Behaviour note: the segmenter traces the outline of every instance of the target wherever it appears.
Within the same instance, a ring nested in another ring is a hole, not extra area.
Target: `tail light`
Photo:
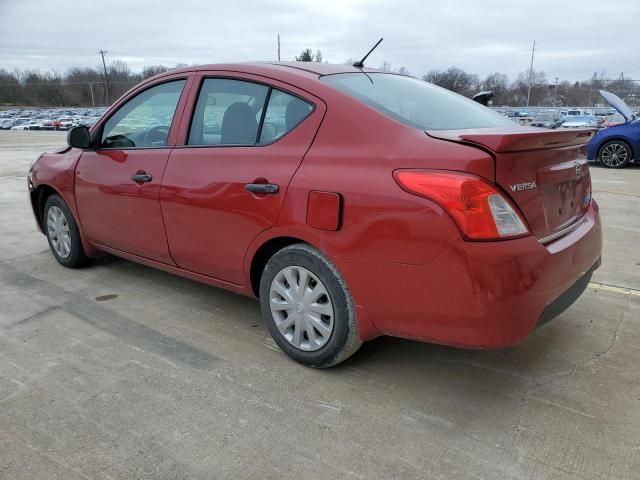
[[[398,170],[394,172],[395,181],[407,192],[430,199],[438,204],[450,214],[466,238],[473,240],[490,240],[519,237],[529,235],[529,230],[520,216],[508,200],[496,188],[486,181],[474,175],[456,172],[429,170]]]

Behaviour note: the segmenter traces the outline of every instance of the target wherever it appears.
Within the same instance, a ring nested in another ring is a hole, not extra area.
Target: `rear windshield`
[[[423,130],[437,130],[483,128],[507,126],[513,127],[513,122],[470,99],[418,79],[406,76],[383,73],[343,73],[323,76],[320,79],[327,84],[392,118],[411,127]]]

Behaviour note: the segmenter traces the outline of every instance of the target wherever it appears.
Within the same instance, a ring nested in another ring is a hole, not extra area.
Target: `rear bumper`
[[[545,307],[536,324],[536,328],[538,328],[552,320],[562,313],[574,303],[581,295],[587,287],[595,270],[600,266],[601,261],[600,257],[588,272],[587,272],[568,289],[557,298]]]
[[[593,201],[582,224],[565,236],[545,245],[533,237],[497,242],[467,242],[459,240],[426,266],[387,263],[343,258],[338,262],[358,306],[359,313],[373,329],[363,325],[362,330],[450,345],[473,348],[499,348],[519,343],[540,323],[544,323],[560,313],[578,298],[588,283],[592,273],[599,265],[602,247],[602,233],[597,204]]]

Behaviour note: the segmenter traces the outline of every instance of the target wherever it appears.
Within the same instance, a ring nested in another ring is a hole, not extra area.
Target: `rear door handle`
[[[279,186],[275,184],[263,183],[250,183],[245,185],[245,190],[252,193],[265,194],[276,194],[279,190]]]
[[[137,173],[133,175],[132,174],[131,178],[134,182],[139,183],[146,183],[151,182],[153,178],[152,175],[144,173]]]

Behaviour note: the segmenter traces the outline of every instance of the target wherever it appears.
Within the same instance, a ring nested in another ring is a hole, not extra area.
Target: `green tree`
[[[311,49],[307,48],[302,51],[300,55],[295,57],[296,61],[309,62],[313,62],[314,60],[314,56]]]

